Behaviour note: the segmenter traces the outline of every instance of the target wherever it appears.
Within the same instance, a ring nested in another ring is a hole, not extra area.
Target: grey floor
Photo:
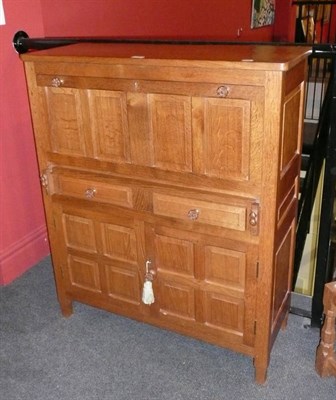
[[[50,261],[48,257],[10,285],[0,288],[0,400],[114,400],[195,399],[206,400],[235,399],[336,400],[336,378],[319,378],[314,369],[315,353],[319,338],[319,330],[307,327],[309,320],[291,314],[287,330],[280,332],[272,352],[267,383],[263,386],[254,384],[254,369],[250,358],[224,349],[137,322],[80,304],[75,304],[73,317],[66,319],[61,316],[56,298]]]

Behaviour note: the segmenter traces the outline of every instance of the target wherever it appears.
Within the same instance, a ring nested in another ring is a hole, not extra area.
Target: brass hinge
[[[250,212],[248,216],[248,221],[250,228],[250,230],[251,234],[255,236],[259,234],[259,220],[260,214],[259,216],[260,207],[258,202],[256,201],[252,203],[250,208]]]
[[[255,319],[254,324],[254,328],[253,329],[254,335],[256,335],[257,327],[257,322]]]
[[[46,191],[47,194],[51,194],[51,181],[50,177],[52,173],[52,166],[49,166],[45,169],[44,169],[40,175],[40,181],[42,186]]]
[[[256,264],[256,278],[260,277],[259,276],[259,261],[257,261]]]

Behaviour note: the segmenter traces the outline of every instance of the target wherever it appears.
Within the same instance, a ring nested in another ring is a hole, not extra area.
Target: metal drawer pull
[[[197,209],[190,209],[187,214],[189,219],[195,221],[193,220],[197,220],[199,216],[200,211]]]
[[[95,197],[96,193],[96,189],[94,188],[87,188],[84,193],[84,194],[87,199],[91,199]]]
[[[217,92],[216,92],[218,97],[224,98],[227,97],[230,91],[230,90],[231,89],[226,86],[221,86],[217,88]]]
[[[64,84],[64,80],[60,78],[56,77],[52,79],[51,82],[51,86],[56,87],[60,87]]]

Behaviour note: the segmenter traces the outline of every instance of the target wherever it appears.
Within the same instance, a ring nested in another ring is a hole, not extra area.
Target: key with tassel
[[[147,260],[146,263],[146,271],[143,289],[142,296],[142,300],[144,304],[148,305],[153,304],[155,300],[153,288],[152,284],[153,278],[153,272],[149,269],[151,265],[151,260]]]

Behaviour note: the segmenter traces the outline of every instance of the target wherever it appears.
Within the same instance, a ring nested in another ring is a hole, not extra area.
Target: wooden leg
[[[65,317],[70,317],[73,313],[73,308],[72,301],[66,296],[62,296],[62,300],[60,297],[59,300],[60,306],[62,314]]]
[[[255,359],[254,358],[255,375],[255,379],[256,383],[260,384],[264,384],[266,381],[267,376],[267,372],[268,364],[266,363],[259,362]]]
[[[321,338],[319,346],[317,348],[315,366],[316,371],[321,377],[332,376],[336,376],[336,356],[334,350],[335,339],[336,301],[336,282],[332,282],[325,285],[323,298],[325,319],[321,333]]]
[[[286,330],[288,322],[288,317],[289,313],[288,310],[283,321],[281,325],[281,329],[284,330]]]

